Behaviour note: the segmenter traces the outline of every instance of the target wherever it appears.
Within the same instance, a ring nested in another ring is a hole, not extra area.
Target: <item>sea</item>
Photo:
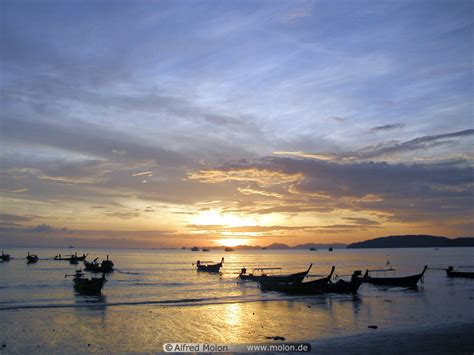
[[[290,342],[324,339],[384,330],[410,329],[429,324],[443,325],[474,322],[474,279],[449,279],[443,269],[452,266],[467,270],[474,265],[474,248],[335,249],[331,252],[326,249],[316,250],[252,250],[193,252],[189,250],[149,250],[10,248],[4,251],[12,256],[12,261],[0,263],[0,346],[5,345],[0,351],[11,353],[151,352],[162,351],[164,343],[176,342],[233,344],[264,343],[271,341],[268,337],[279,336]],[[356,295],[291,296],[274,292],[262,292],[255,282],[238,282],[237,277],[241,268],[282,268],[272,272],[284,274],[306,270],[312,264],[311,277],[321,277],[328,274],[332,266],[336,267],[335,278],[349,279],[354,270],[387,269],[387,262],[394,268],[393,272],[378,272],[373,275],[400,276],[420,273],[425,265],[430,266],[417,289],[390,288],[363,284]],[[101,296],[83,296],[75,293],[70,275],[84,265],[71,265],[66,261],[51,260],[59,253],[66,255],[72,252],[89,253],[88,260],[109,258],[114,262],[116,270],[109,274]],[[195,271],[196,260],[218,262],[223,256],[224,262],[221,275]],[[27,265],[25,257],[28,251],[40,257],[39,263]]]

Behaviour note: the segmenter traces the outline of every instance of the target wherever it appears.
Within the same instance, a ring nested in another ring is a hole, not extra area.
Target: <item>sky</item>
[[[1,0],[1,5],[0,245],[135,247],[218,246],[317,243],[349,243],[381,236],[400,234],[429,234],[455,237],[474,236],[473,82],[474,4],[471,0],[337,1],[203,1],[187,0],[49,1]]]

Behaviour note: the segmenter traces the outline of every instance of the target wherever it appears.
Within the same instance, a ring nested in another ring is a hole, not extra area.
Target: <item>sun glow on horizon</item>
[[[223,238],[215,241],[217,243],[223,246],[228,247],[235,247],[239,245],[250,245],[248,244],[252,241],[248,239],[238,238]]]
[[[193,219],[193,223],[197,225],[220,225],[230,227],[255,226],[259,224],[259,217],[253,217],[245,216],[241,214],[229,213],[223,213],[215,209],[212,209],[207,211],[202,212],[197,216]]]

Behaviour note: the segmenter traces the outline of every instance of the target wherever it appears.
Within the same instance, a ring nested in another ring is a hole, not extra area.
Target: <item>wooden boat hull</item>
[[[303,272],[296,273],[288,275],[274,275],[276,276],[268,275],[261,275],[243,274],[239,274],[239,279],[252,281],[259,282],[263,282],[286,283],[301,283],[306,276],[309,272],[312,266],[312,263],[307,270]]]
[[[353,294],[357,293],[357,292],[360,287],[362,283],[362,279],[360,271],[355,271],[350,281],[340,280],[334,283],[330,282],[327,286],[325,292],[328,293],[349,294]]]
[[[408,288],[415,287],[420,280],[423,276],[428,266],[425,266],[422,272],[419,274],[403,277],[372,277],[368,276],[368,270],[362,280],[362,282],[369,283],[380,286],[386,286],[401,287]]]
[[[474,279],[474,272],[466,272],[456,271],[451,267],[446,270],[447,274],[447,276],[451,278],[469,278]]]
[[[86,259],[87,255],[82,255],[84,256],[76,257],[78,256],[65,257],[55,256],[54,260],[59,261],[68,261],[72,264],[77,264],[76,261],[83,261]]]
[[[331,279],[333,273],[335,269],[334,265],[331,270],[329,275],[325,277],[320,279],[307,282],[281,282],[272,280],[264,279],[259,281],[260,288],[264,291],[274,291],[283,292],[289,294],[321,294],[325,292],[327,286]]]
[[[107,280],[106,279],[104,275],[103,277],[99,278],[94,278],[90,279],[80,278],[78,277],[74,279],[74,287],[77,292],[81,294],[90,295],[96,295],[101,294],[101,291],[104,285]]]
[[[39,258],[37,256],[33,255],[29,255],[26,257],[27,261],[28,264],[32,264],[38,262]]]
[[[213,273],[219,273],[221,266],[222,268],[222,263],[217,263],[219,264],[207,265],[197,265],[197,271]]]

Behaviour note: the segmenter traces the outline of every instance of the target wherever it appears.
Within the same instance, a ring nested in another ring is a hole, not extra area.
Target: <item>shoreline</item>
[[[376,329],[369,329],[365,332],[351,335],[331,337],[323,339],[313,339],[306,341],[312,345],[312,352],[322,354],[429,354],[467,354],[472,355],[474,352],[474,321],[470,321],[426,326],[384,330]]]

